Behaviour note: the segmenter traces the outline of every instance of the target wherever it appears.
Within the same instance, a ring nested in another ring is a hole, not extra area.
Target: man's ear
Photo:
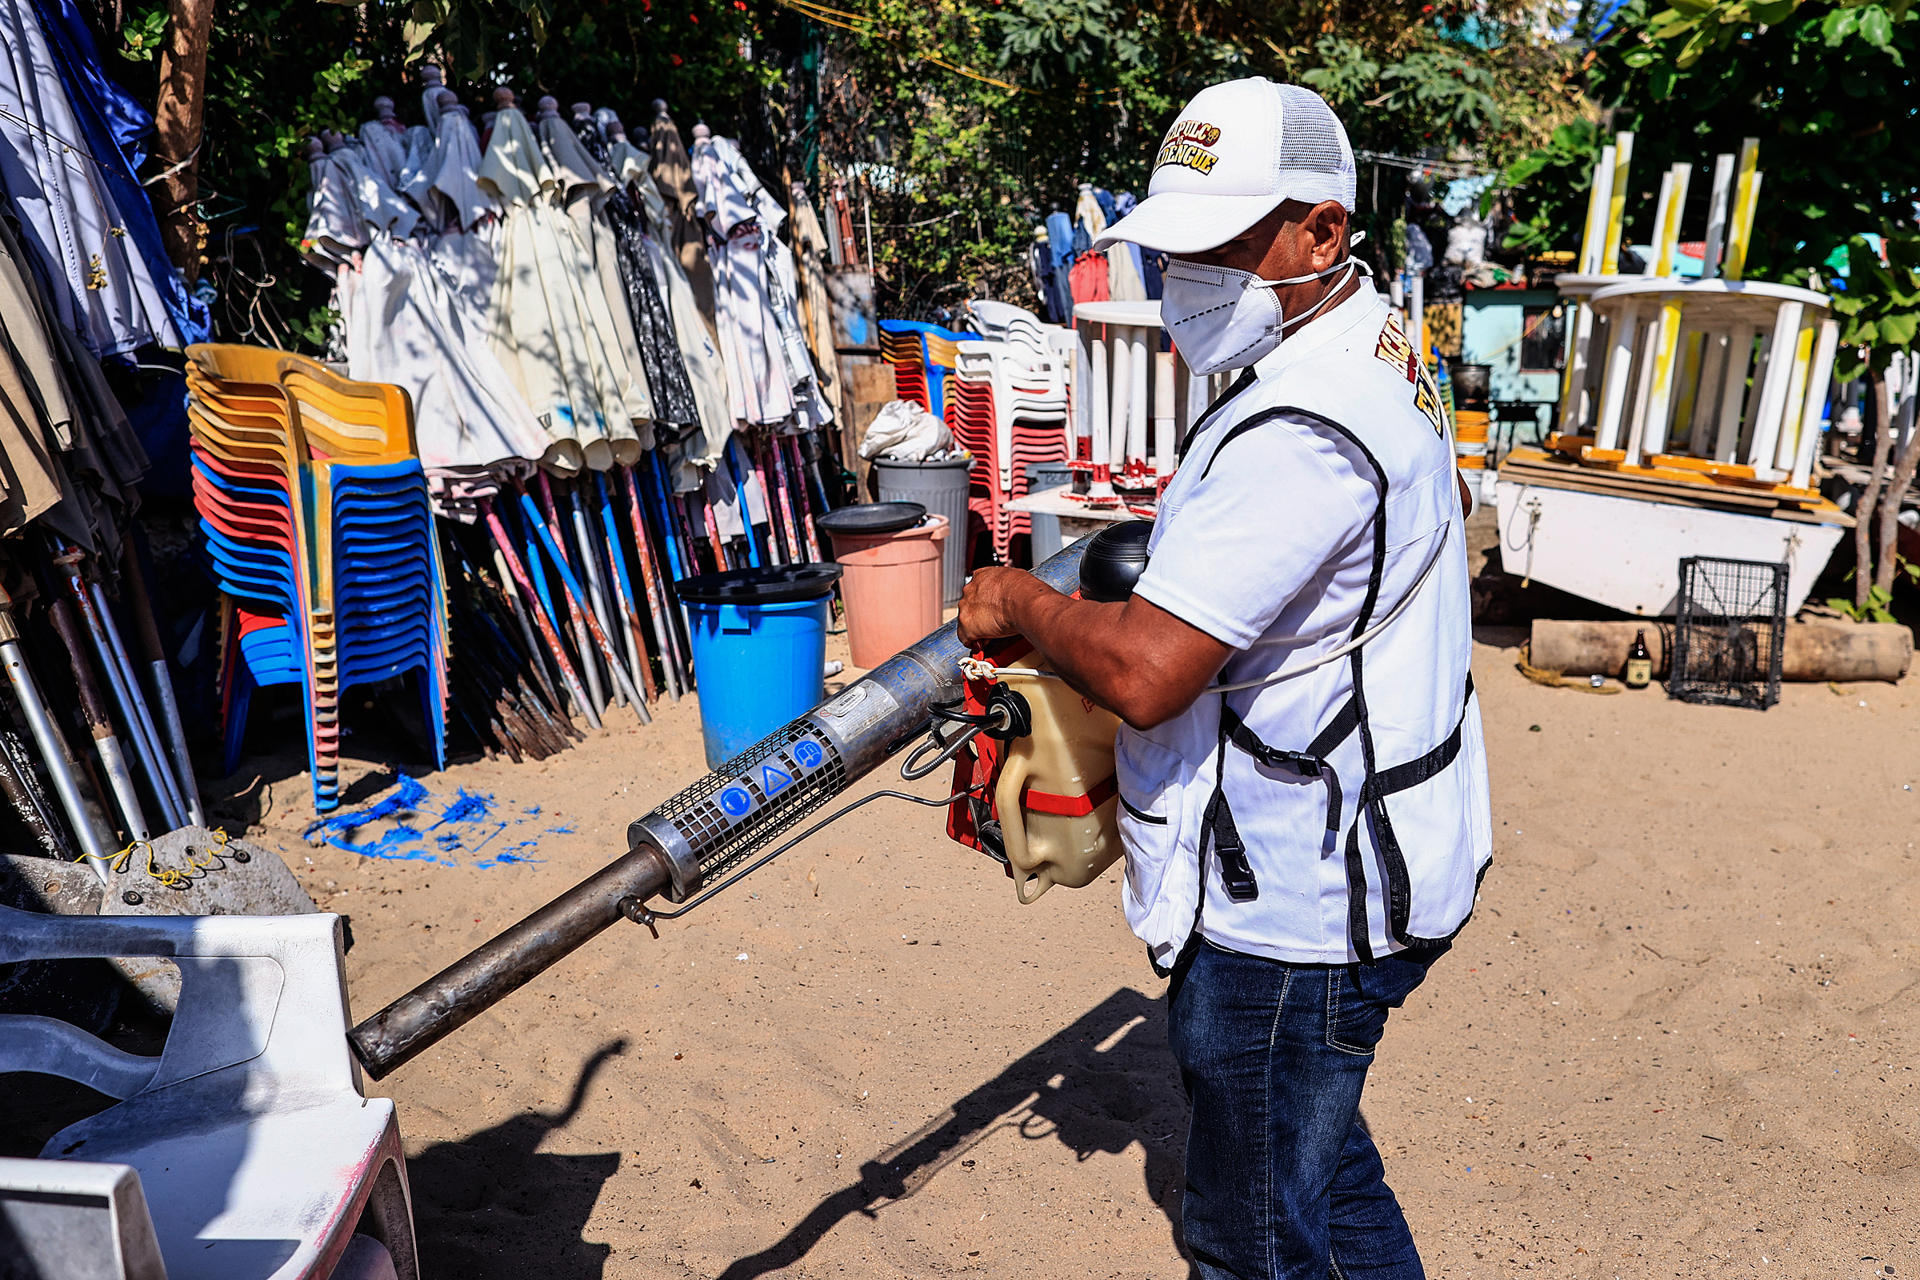
[[[1312,258],[1315,270],[1325,270],[1344,260],[1349,252],[1350,217],[1339,201],[1327,200],[1314,206],[1307,221],[1312,240]]]

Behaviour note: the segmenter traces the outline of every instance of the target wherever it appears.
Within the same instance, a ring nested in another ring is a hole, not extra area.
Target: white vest
[[[1356,540],[1344,580],[1331,564],[1325,581],[1359,584],[1291,602],[1261,641],[1230,660],[1219,682],[1240,682],[1302,666],[1378,623],[1405,597],[1440,545],[1431,573],[1400,614],[1355,652],[1295,678],[1236,693],[1206,692],[1184,713],[1146,733],[1122,727],[1117,746],[1122,835],[1127,851],[1124,903],[1129,922],[1163,972],[1197,934],[1229,949],[1297,963],[1347,963],[1447,941],[1464,925],[1491,854],[1490,806],[1478,703],[1472,694],[1468,569],[1454,463],[1431,379],[1416,361],[1394,313],[1365,289],[1301,330],[1238,381],[1200,424],[1165,495],[1150,551],[1179,520],[1232,521],[1235,512],[1183,506],[1210,467],[1232,467],[1236,442],[1249,431],[1303,429],[1339,437],[1338,453],[1376,495],[1368,535]],[[1310,491],[1316,476],[1273,476],[1273,502]]]

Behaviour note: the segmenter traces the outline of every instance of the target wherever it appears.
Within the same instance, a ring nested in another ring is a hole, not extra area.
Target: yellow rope
[[[206,851],[204,861],[190,845],[185,853],[186,869],[169,868],[156,864],[153,845],[147,840],[136,839],[112,855],[92,855],[83,853],[74,858],[76,862],[99,860],[116,874],[128,874],[137,850],[146,848],[146,863],[141,870],[145,875],[169,889],[183,890],[215,869],[224,865],[226,848],[231,838],[223,828],[212,829],[214,847]]]
[[[1570,678],[1559,670],[1537,667],[1530,663],[1530,641],[1522,644],[1516,667],[1529,680],[1548,687],[1570,688],[1597,694],[1618,694],[1622,689],[1614,683],[1595,687],[1588,678]]]

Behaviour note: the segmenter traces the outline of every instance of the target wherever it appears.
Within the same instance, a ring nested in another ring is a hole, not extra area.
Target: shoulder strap
[[[1213,400],[1191,426],[1179,447],[1178,456],[1184,460],[1201,431],[1208,425],[1211,418],[1229,402],[1251,386],[1257,379],[1256,366],[1248,366],[1238,378],[1234,380],[1224,392]]]

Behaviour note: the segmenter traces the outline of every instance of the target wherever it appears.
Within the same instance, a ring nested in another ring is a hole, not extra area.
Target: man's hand
[[[1137,729],[1151,728],[1182,711],[1198,698],[1233,651],[1231,647],[1138,596],[1124,603],[1084,601],[1055,591],[1029,573],[1011,568],[982,568],[972,575],[959,605],[958,636],[967,645],[1022,633],[1073,687],[1112,710]]]
[[[971,647],[978,647],[982,642],[1018,634],[1021,630],[1015,611],[1020,600],[1032,594],[1034,588],[1043,586],[1025,570],[1002,567],[985,567],[975,571],[966,585],[958,607],[958,631],[960,640]]]

